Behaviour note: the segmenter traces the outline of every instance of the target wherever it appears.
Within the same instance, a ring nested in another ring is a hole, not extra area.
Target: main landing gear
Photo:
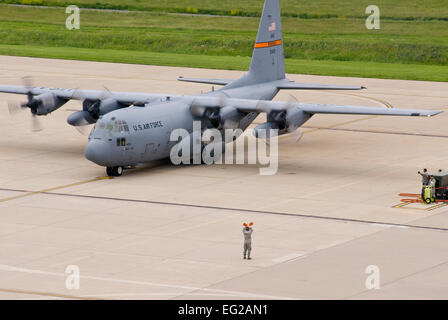
[[[118,177],[122,175],[123,171],[124,168],[121,166],[118,166],[114,167],[107,167],[106,171],[108,176],[111,176]]]

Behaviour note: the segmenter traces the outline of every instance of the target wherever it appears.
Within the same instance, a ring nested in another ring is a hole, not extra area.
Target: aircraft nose
[[[107,163],[110,158],[110,150],[109,146],[105,142],[97,140],[90,140],[85,150],[85,157],[89,160],[99,165],[103,166],[107,166]]]

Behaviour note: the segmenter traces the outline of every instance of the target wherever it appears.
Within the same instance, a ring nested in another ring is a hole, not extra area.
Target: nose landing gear
[[[123,167],[121,166],[118,166],[114,167],[107,167],[106,171],[108,176],[113,176],[118,177],[122,175],[123,171]]]

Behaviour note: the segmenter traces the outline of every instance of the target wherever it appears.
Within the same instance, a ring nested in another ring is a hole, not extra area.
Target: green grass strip
[[[202,68],[230,70],[247,70],[250,63],[250,57],[210,56],[136,51],[127,50],[97,49],[63,47],[49,47],[18,45],[0,45],[0,54],[5,55],[65,59],[121,63]],[[437,81],[448,81],[448,68],[445,66],[383,63],[346,61],[312,60],[286,59],[286,68],[288,73],[297,74],[327,75],[336,76],[395,79]]]

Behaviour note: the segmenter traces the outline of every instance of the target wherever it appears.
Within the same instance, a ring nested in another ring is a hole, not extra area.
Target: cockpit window
[[[129,128],[126,122],[127,121],[121,120],[117,120],[116,119],[114,128],[116,132],[120,132],[121,133],[125,132],[129,132]]]
[[[108,131],[110,135],[113,133],[122,133],[129,132],[129,127],[126,121],[122,120],[109,121],[100,119],[97,123],[94,128],[94,131],[100,132],[103,131]]]

